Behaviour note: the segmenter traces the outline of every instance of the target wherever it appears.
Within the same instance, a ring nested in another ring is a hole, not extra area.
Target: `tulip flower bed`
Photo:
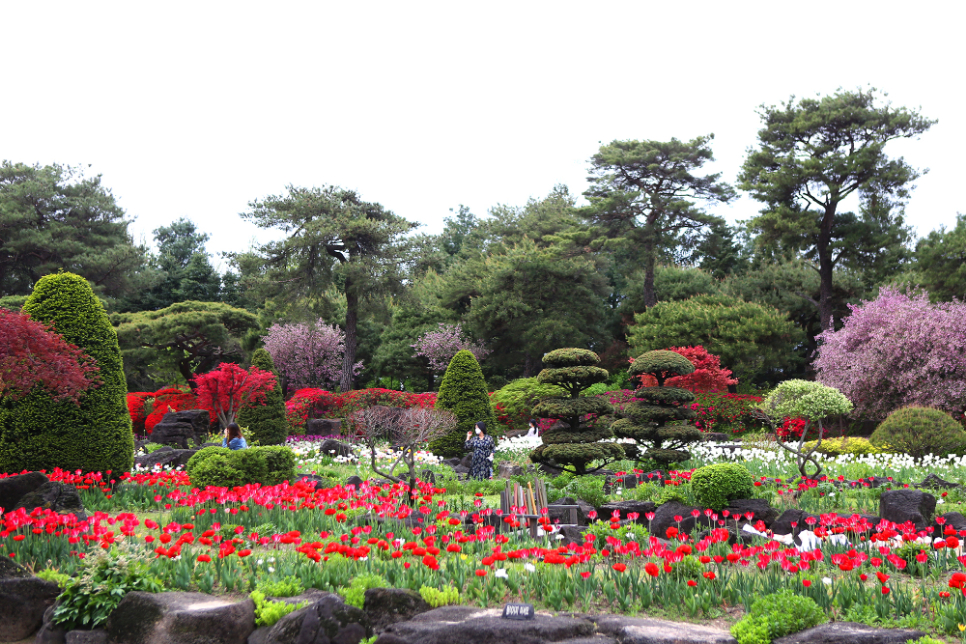
[[[225,593],[249,592],[260,582],[296,577],[304,587],[338,590],[361,574],[378,575],[397,588],[457,588],[461,602],[488,606],[523,600],[557,611],[658,613],[690,619],[715,618],[747,609],[755,598],[786,588],[815,600],[832,617],[888,625],[916,625],[955,634],[966,619],[966,560],[960,542],[966,535],[946,527],[941,535],[917,530],[910,524],[871,523],[857,514],[841,517],[842,510],[871,512],[881,490],[868,489],[861,481],[843,485],[847,473],[871,467],[905,482],[925,471],[893,455],[828,460],[831,480],[790,482],[788,460],[745,449],[746,464],[758,478],[760,493],[777,507],[797,507],[820,516],[808,524],[820,541],[801,548],[777,540],[757,539],[746,545],[729,545],[729,530],[757,523],[755,516],[696,511],[715,527],[690,536],[673,526],[660,536],[647,533],[651,516],[602,516],[591,526],[582,542],[564,544],[561,534],[532,540],[519,517],[485,506],[493,500],[465,495],[466,485],[420,483],[413,491],[403,484],[345,486],[317,489],[314,482],[197,490],[183,471],[126,474],[113,478],[55,471],[47,477],[76,487],[90,516],[83,520],[41,509],[0,513],[0,553],[38,572],[50,568],[73,576],[94,552],[140,553],[165,589]],[[663,487],[653,483],[621,491],[621,497],[645,498],[666,489],[689,495],[689,470],[672,475]],[[963,471],[961,461],[952,457],[932,463],[947,478]],[[958,508],[963,495],[957,488],[942,501]],[[738,458],[706,449],[698,459]],[[306,454],[302,471],[314,465]],[[553,532],[549,517],[540,521]]]

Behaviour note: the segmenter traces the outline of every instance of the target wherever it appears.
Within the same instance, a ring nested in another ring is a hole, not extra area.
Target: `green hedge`
[[[265,446],[236,450],[219,447],[206,447],[195,454],[189,459],[186,469],[193,486],[202,489],[209,486],[224,487],[233,487],[256,483],[269,486],[295,480],[295,456],[290,448],[281,446]]]
[[[283,394],[276,375],[274,386],[272,390],[266,394],[266,399],[262,404],[252,407],[246,406],[241,409],[237,418],[237,423],[248,430],[244,433],[248,439],[262,446],[285,444],[288,434],[289,426],[286,416],[286,412]],[[252,366],[267,371],[275,372],[274,364],[270,355],[264,348],[260,348],[253,353]]]
[[[88,390],[77,405],[71,402],[54,402],[44,391],[36,391],[15,402],[0,404],[0,471],[49,470],[58,467],[67,470],[111,472],[115,477],[130,470],[133,465],[134,441],[131,421],[126,402],[127,389],[117,336],[101,303],[83,277],[70,273],[57,273],[40,278],[22,310],[35,320],[51,325],[69,342],[79,347],[98,363],[101,385]]]
[[[754,479],[750,472],[742,465],[731,463],[720,463],[702,467],[695,470],[691,477],[691,486],[699,505],[719,511],[732,501],[751,497],[754,491]]]

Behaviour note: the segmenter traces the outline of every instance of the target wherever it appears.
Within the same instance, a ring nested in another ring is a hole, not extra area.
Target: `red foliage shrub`
[[[719,357],[708,352],[700,345],[692,347],[672,347],[668,349],[685,357],[695,366],[695,370],[692,374],[670,378],[665,382],[665,386],[683,388],[696,393],[717,392],[728,392],[728,386],[738,384],[737,379],[731,378],[731,370],[721,367]],[[652,387],[657,385],[656,379],[652,376],[645,374],[640,377],[640,387]]]
[[[274,374],[270,371],[263,370],[254,365],[248,371],[233,363],[221,363],[218,369],[195,376],[197,401],[200,407],[216,414],[224,427],[234,422],[237,414],[243,405],[257,405],[263,402],[267,392],[274,388],[276,382]]]
[[[760,421],[754,420],[753,413],[758,404],[762,403],[762,397],[748,394],[712,393],[696,393],[695,402],[691,403],[691,407],[697,414],[695,425],[704,432],[728,432],[734,435],[740,435],[753,428],[761,426]]]

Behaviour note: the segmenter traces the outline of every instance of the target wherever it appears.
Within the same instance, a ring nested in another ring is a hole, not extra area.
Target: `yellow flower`
[[[958,624],[958,627],[961,632],[966,631],[966,625],[962,624]]]
[[[460,557],[462,558],[460,559],[465,561],[467,559],[467,555],[463,554]],[[966,628],[966,627],[964,627],[960,629],[963,630],[963,628]]]

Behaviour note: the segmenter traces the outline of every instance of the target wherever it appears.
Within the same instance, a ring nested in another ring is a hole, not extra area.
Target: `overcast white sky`
[[[134,236],[150,239],[152,229],[185,215],[211,234],[210,252],[243,249],[266,234],[237,217],[252,199],[283,192],[286,184],[346,186],[437,233],[450,209],[465,203],[479,216],[498,203],[521,205],[563,182],[577,195],[586,188],[587,161],[601,143],[619,139],[683,139],[714,132],[715,170],[732,183],[760,125],[756,106],[868,84],[888,92],[894,104],[918,109],[940,122],[920,139],[893,143],[892,152],[931,172],[920,180],[907,209],[907,220],[922,234],[953,221],[966,204],[959,188],[966,174],[962,33],[966,9],[960,3],[858,2],[518,2],[117,2],[6,2],[0,5],[0,55],[5,62],[0,83],[0,158],[29,163],[90,164],[133,219]],[[733,220],[752,216],[760,206],[748,198],[715,211]]]

